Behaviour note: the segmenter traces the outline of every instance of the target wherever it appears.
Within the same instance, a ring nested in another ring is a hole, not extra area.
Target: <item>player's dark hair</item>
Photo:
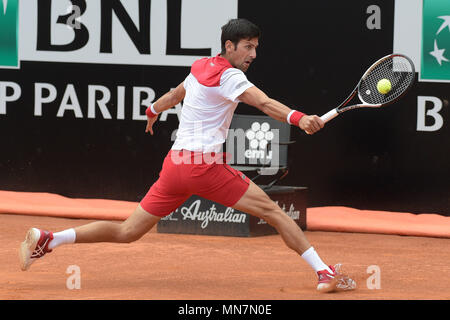
[[[247,39],[260,38],[261,34],[259,27],[254,24],[246,19],[239,18],[237,19],[232,19],[226,24],[222,26],[221,45],[222,54],[226,53],[225,45],[225,41],[229,40],[233,42],[236,47],[239,41],[243,39]]]

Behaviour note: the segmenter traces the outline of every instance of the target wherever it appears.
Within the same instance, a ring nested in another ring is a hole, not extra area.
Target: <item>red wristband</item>
[[[154,112],[154,110],[153,105],[150,105],[146,110],[146,115],[151,118],[157,116],[158,114]]]
[[[287,122],[292,125],[299,126],[299,122],[302,117],[306,115],[305,114],[296,110],[292,110],[288,115],[287,118]]]

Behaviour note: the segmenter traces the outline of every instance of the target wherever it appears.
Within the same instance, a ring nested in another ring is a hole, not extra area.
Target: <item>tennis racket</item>
[[[379,108],[390,104],[400,99],[412,86],[415,80],[415,69],[412,60],[406,56],[401,54],[390,54],[380,59],[376,62],[366,71],[353,91],[344,102],[337,107],[320,117],[325,123],[329,121],[346,111],[354,109],[367,107],[372,108]],[[391,90],[384,94],[380,93],[377,88],[378,82],[383,79],[390,80],[391,86]],[[357,94],[361,103],[347,106],[349,103]]]

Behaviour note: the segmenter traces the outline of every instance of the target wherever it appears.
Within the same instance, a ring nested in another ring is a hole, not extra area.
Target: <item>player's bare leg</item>
[[[319,277],[318,290],[324,292],[329,292],[338,289],[346,290],[353,289],[356,285],[354,281],[346,276],[341,274],[331,266],[327,266],[321,259],[309,242],[300,227],[273,201],[269,197],[264,191],[251,181],[249,187],[244,196],[232,207],[238,210],[263,219],[277,230],[288,247],[297,252],[315,271]]]
[[[19,253],[20,265],[22,270],[27,270],[36,259],[40,258],[62,244],[79,243],[111,242],[116,243],[129,243],[137,240],[150,230],[161,218],[148,213],[139,205],[134,211],[126,220],[121,223],[108,221],[100,221],[94,222],[75,228],[65,230],[55,233],[35,228],[29,229],[24,240],[19,249]]]
[[[247,191],[244,195],[233,207],[238,210],[255,216],[264,220],[276,229],[288,247],[295,251],[301,255],[312,246],[311,245],[300,228],[275,202],[270,199],[266,193],[253,182],[251,180]]]
[[[76,238],[75,243],[82,243],[107,242],[123,243],[127,243],[135,241],[141,238],[146,233],[151,230],[156,223],[162,218],[148,213],[139,204],[134,212],[124,221],[121,223],[106,221],[100,221],[94,222],[75,228]]]

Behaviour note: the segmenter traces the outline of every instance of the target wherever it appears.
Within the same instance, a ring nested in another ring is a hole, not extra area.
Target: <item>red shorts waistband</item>
[[[217,152],[219,153],[211,152],[205,153],[198,151],[193,151],[182,149],[184,150],[170,150],[167,156],[171,157],[173,164],[212,164],[214,163],[219,164],[223,164],[231,162],[232,158],[232,154],[225,152]]]

